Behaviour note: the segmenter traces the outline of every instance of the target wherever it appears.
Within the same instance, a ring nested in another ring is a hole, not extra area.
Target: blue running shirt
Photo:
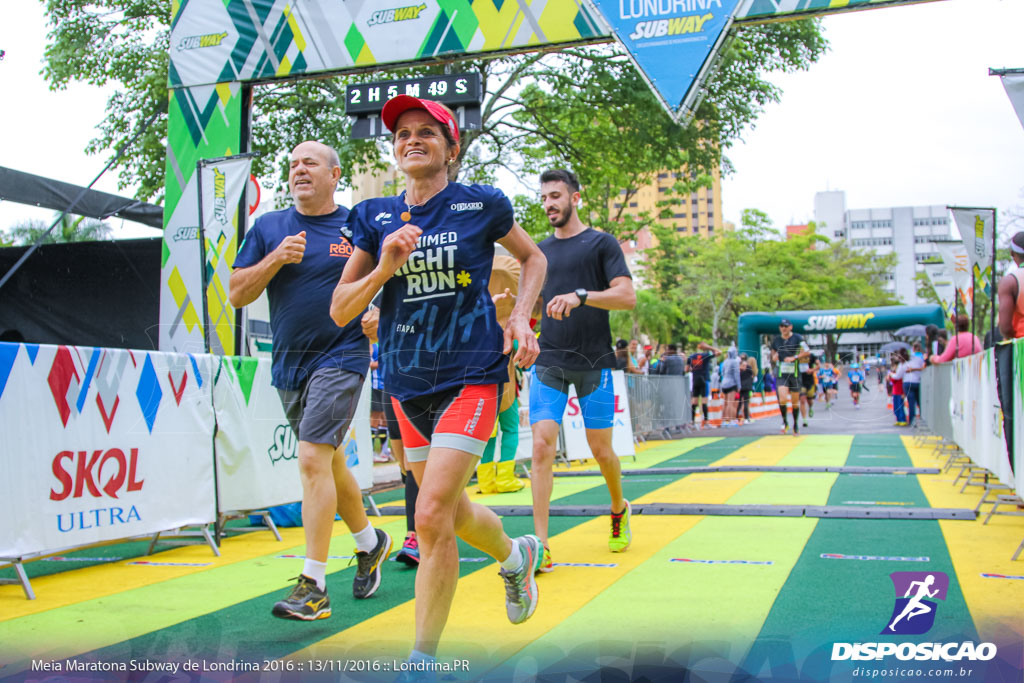
[[[424,230],[414,253],[383,287],[378,335],[381,347],[381,378],[386,390],[402,401],[466,385],[496,384],[508,381],[508,357],[502,354],[503,336],[488,289],[495,242],[508,234],[515,220],[512,205],[501,191],[489,186],[452,183],[422,206],[408,208],[404,196],[369,199],[354,206],[348,220],[355,245],[379,261],[384,238],[408,222]],[[399,218],[407,209],[412,214],[409,222]]]
[[[313,371],[323,366],[340,368],[365,376],[369,363],[369,341],[363,333],[359,316],[341,329],[330,318],[331,297],[343,270],[353,250],[351,242],[340,230],[349,211],[341,206],[329,215],[305,216],[292,207],[284,210],[267,213],[257,219],[246,235],[234,263],[233,268],[243,268],[255,265],[276,248],[286,236],[306,231],[306,247],[302,261],[297,264],[284,264],[267,286],[272,334],[272,385],[282,390],[298,390]]]

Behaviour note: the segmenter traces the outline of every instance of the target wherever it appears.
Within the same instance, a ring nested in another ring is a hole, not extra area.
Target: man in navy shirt
[[[631,545],[630,504],[623,496],[620,464],[612,446],[615,400],[611,374],[616,364],[609,324],[609,310],[632,310],[636,301],[632,279],[619,243],[612,235],[584,226],[576,209],[580,196],[580,185],[574,173],[559,168],[541,174],[541,200],[555,234],[538,244],[547,259],[547,279],[542,290],[544,306],[539,343],[540,353],[531,379],[529,404],[533,441],[531,481],[536,535],[545,543],[540,572],[551,572],[553,567],[548,540],[549,507],[553,486],[553,466],[557,439],[571,384],[576,387],[588,443],[608,487],[611,505],[611,533],[608,544],[611,552],[623,552]]]
[[[322,143],[309,141],[299,144],[291,153],[289,183],[295,206],[259,217],[247,234],[237,255],[230,281],[230,303],[237,308],[249,304],[267,289],[273,333],[272,383],[278,390],[288,419],[299,440],[299,468],[303,489],[302,517],[306,541],[304,569],[289,597],[274,604],[272,615],[283,618],[311,620],[329,617],[331,610],[326,588],[326,566],[335,513],[339,513],[356,538],[358,567],[352,590],[356,598],[368,598],[379,588],[381,562],[387,558],[392,543],[389,535],[372,527],[366,516],[359,487],[339,447],[351,420],[369,363],[369,344],[358,319],[340,328],[329,317],[331,294],[354,248],[342,229],[349,211],[335,204],[333,196],[341,171],[337,152]]]

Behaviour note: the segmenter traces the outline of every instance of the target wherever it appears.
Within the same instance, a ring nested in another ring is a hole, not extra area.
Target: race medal
[[[400,219],[404,222],[408,223],[411,219],[411,214],[409,211],[405,211],[400,214]]]

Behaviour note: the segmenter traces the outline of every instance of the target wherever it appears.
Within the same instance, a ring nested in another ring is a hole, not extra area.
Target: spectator
[[[941,355],[944,351],[948,343],[948,332],[944,329],[939,329],[936,334],[936,353]]]
[[[663,355],[653,370],[654,374],[661,375],[676,375],[681,376],[685,374],[685,370],[686,360],[678,351],[677,345],[669,343],[667,352]]]
[[[889,373],[889,380],[891,381],[893,410],[896,419],[895,426],[907,426],[908,422],[905,414],[903,381],[907,370],[907,363],[909,356],[905,349],[900,349],[894,354],[895,366]]]
[[[722,391],[724,398],[724,412],[723,419],[725,424],[733,423],[737,420],[738,404],[738,393],[741,379],[740,370],[740,360],[736,348],[730,348],[727,353],[727,358],[722,364]]]
[[[739,394],[738,421],[741,425],[746,421],[751,421],[749,405],[750,394],[753,388],[754,382],[756,375],[756,362],[745,354],[740,354],[740,379]]]
[[[969,332],[970,321],[967,315],[961,314],[956,317],[957,334],[947,344],[944,351],[931,357],[931,363],[943,363],[948,362],[954,358],[962,358],[982,351],[982,346],[978,338]]]
[[[628,342],[624,339],[620,339],[616,342],[615,349],[616,369],[630,372],[629,367],[629,360]]]
[[[635,339],[630,340],[628,348],[629,352],[630,368],[629,372],[636,374],[645,374],[647,359],[639,348],[639,342]]]
[[[903,380],[903,388],[908,408],[907,421],[909,426],[913,426],[920,404],[920,394],[921,372],[925,366],[925,362],[920,343],[915,341],[912,348],[913,352],[906,364],[906,368]]]

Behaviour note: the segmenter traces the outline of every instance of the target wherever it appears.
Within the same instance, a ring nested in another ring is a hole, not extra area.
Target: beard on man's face
[[[564,208],[558,208],[554,211],[548,213],[548,219],[552,226],[556,228],[561,228],[567,223],[571,216],[573,206],[569,205]]]

